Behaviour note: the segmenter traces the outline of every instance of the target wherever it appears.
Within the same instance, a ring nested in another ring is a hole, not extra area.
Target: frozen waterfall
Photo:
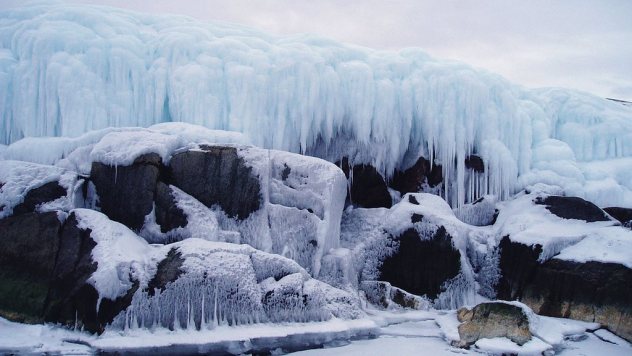
[[[312,36],[275,37],[234,25],[202,23],[187,17],[146,15],[99,6],[37,5],[0,12],[0,143],[8,144],[27,136],[77,136],[91,130],[114,126],[149,126],[158,122],[181,121],[217,129],[243,132],[256,144],[263,147],[317,155],[333,161],[347,155],[354,163],[371,163],[388,177],[397,169],[406,169],[421,155],[441,163],[447,182],[444,195],[454,207],[489,193],[505,198],[520,188],[546,183],[602,204],[632,205],[632,107],[581,93],[555,89],[529,90],[512,84],[497,75],[454,62],[436,60],[417,49],[387,52],[351,46]],[[484,159],[486,174],[469,174],[463,160],[474,152]],[[602,170],[590,164],[594,160],[612,160],[623,169]]]

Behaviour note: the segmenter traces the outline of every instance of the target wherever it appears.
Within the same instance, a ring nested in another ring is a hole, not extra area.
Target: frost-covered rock
[[[407,292],[399,288],[392,286],[390,283],[382,281],[363,281],[360,285],[360,289],[368,301],[373,304],[381,306],[388,309],[395,308],[405,308],[417,310],[426,310],[430,307],[431,303],[427,298],[421,297]]]
[[[0,218],[36,211],[40,212],[60,210],[67,211],[73,208],[76,187],[78,178],[76,173],[57,167],[20,161],[0,160]]]
[[[355,318],[361,315],[356,299],[352,295],[310,278],[306,271],[295,262],[287,258],[258,251],[246,245],[238,245],[194,239],[188,239],[165,247],[171,248],[166,259],[158,264],[157,271],[146,290],[138,290],[134,296],[131,305],[114,320],[113,328],[154,327],[203,329],[225,324],[233,325],[262,322],[292,322],[326,320],[332,317]]]
[[[322,255],[330,249],[338,247],[340,218],[344,204],[345,194],[345,179],[341,170],[332,164],[319,159],[273,150],[266,150],[250,146],[235,146],[203,145],[198,148],[176,153],[170,161],[169,167],[173,185],[216,211],[220,229],[239,232],[241,241],[262,250],[280,254],[293,259],[314,274],[318,274]]]

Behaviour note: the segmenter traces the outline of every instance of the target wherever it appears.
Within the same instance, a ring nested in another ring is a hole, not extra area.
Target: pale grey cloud
[[[174,13],[187,15],[206,21],[225,21],[243,24],[276,34],[313,33],[341,41],[375,48],[396,50],[405,47],[420,47],[435,57],[455,59],[498,73],[513,81],[530,87],[551,86],[563,86],[592,92],[598,95],[632,100],[632,0],[542,0],[520,1],[494,0],[452,0],[436,1],[414,0],[317,1],[301,0],[67,0],[67,2],[100,4],[153,13]],[[18,0],[3,0],[0,7],[16,6],[22,2]]]

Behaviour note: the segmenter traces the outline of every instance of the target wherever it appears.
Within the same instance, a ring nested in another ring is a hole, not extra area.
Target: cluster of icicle
[[[257,146],[318,155],[333,162],[346,155],[352,163],[370,163],[388,177],[395,169],[410,166],[421,155],[442,165],[446,183],[444,195],[453,207],[490,193],[504,199],[529,182],[518,178],[539,164],[539,152],[548,152],[560,142],[572,153],[569,164],[548,164],[552,157],[545,157],[547,173],[537,174],[555,183],[583,184],[583,177],[574,162],[632,156],[632,107],[565,90],[532,91],[511,84],[499,76],[453,62],[435,60],[418,49],[408,49],[397,52],[373,51],[311,36],[276,37],[238,26],[210,24],[179,16],[150,16],[102,7],[41,4],[2,12],[0,27],[0,143],[7,144],[26,136],[76,136],[91,130],[114,126],[146,126],[165,121],[182,121],[216,129],[244,132]],[[486,166],[485,174],[470,176],[463,162],[472,152],[482,156]],[[570,183],[562,180],[572,174]]]

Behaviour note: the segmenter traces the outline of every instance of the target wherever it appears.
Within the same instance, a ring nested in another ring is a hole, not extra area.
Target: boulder
[[[485,169],[484,162],[480,156],[472,154],[465,158],[465,164],[466,168],[470,169],[478,173],[484,173]]]
[[[545,205],[548,210],[553,214],[564,219],[573,219],[584,220],[587,222],[606,221],[610,220],[604,211],[594,204],[581,198],[577,197],[556,196],[552,195],[550,196],[542,197],[538,197],[534,200],[536,204]]]
[[[218,204],[229,216],[244,220],[253,212],[259,210],[262,204],[261,188],[258,177],[239,155],[235,147],[202,145],[199,150],[190,150],[178,153],[173,156],[169,164],[170,177],[173,184],[209,207]]]
[[[390,208],[392,205],[392,199],[385,181],[381,174],[371,165],[354,165],[352,168],[347,158],[345,158],[340,162],[336,163],[343,171],[350,181],[351,185],[349,191],[349,196],[351,203],[359,207],[368,208],[377,208],[381,207]]]
[[[632,208],[612,207],[602,209],[607,213],[619,221],[625,226],[632,229]]]
[[[165,233],[180,227],[184,227],[188,224],[187,217],[181,208],[177,207],[177,203],[172,193],[172,189],[164,183],[159,181],[156,186],[155,201],[155,213],[156,221],[160,227],[161,232]]]
[[[423,296],[424,295],[431,299],[435,298],[440,294],[445,283],[458,275],[461,269],[460,252],[453,246],[451,237],[442,225],[430,236],[423,236],[414,228],[407,229],[400,236],[389,236],[398,246],[396,252],[385,258],[379,270],[379,280],[385,281],[412,294]]]
[[[52,277],[56,258],[59,247],[59,233],[61,225],[56,212],[36,213],[32,212],[14,216],[0,220],[0,315],[10,320],[25,322],[42,322],[47,294]]]
[[[25,196],[24,201],[18,205],[13,210],[13,214],[17,215],[35,211],[38,206],[44,203],[52,201],[67,195],[67,190],[60,185],[58,181],[52,181],[33,189],[29,190]]]
[[[71,213],[63,227],[61,233],[58,257],[54,266],[53,276],[47,298],[47,303],[45,313],[45,320],[49,322],[56,322],[71,326],[78,326],[88,331],[101,333],[120,311],[125,309],[131,302],[132,295],[139,286],[134,285],[126,295],[115,300],[101,299],[98,292],[89,280],[97,269],[97,261],[93,261],[92,254],[93,250],[97,244],[91,237],[92,229],[81,227],[74,213]]]
[[[426,184],[431,187],[435,187],[443,181],[442,172],[442,166],[431,164],[428,160],[421,156],[413,166],[403,171],[396,170],[390,183],[391,188],[398,190],[402,194],[421,191],[423,185]]]
[[[532,339],[528,317],[522,307],[516,305],[500,302],[480,303],[472,309],[462,308],[458,310],[457,315],[458,319],[461,323],[458,328],[460,340],[458,346],[463,347],[469,347],[480,339],[487,338],[506,337],[520,346]]]
[[[97,162],[92,162],[91,175],[91,180],[95,186],[99,199],[101,211],[112,220],[122,223],[134,231],[140,231],[144,224],[145,218],[153,209],[154,196],[161,166],[161,157],[155,152],[138,156],[130,166],[113,166]]]
[[[632,286],[629,281],[632,281],[632,270],[620,264],[591,261],[584,263],[554,259],[541,263],[537,261],[542,249],[540,245],[529,246],[514,242],[505,237],[500,244],[501,251],[500,266],[502,275],[498,290],[498,297],[503,299],[520,300],[539,314],[548,316],[569,318],[592,322],[598,322],[620,336],[632,341]]]

